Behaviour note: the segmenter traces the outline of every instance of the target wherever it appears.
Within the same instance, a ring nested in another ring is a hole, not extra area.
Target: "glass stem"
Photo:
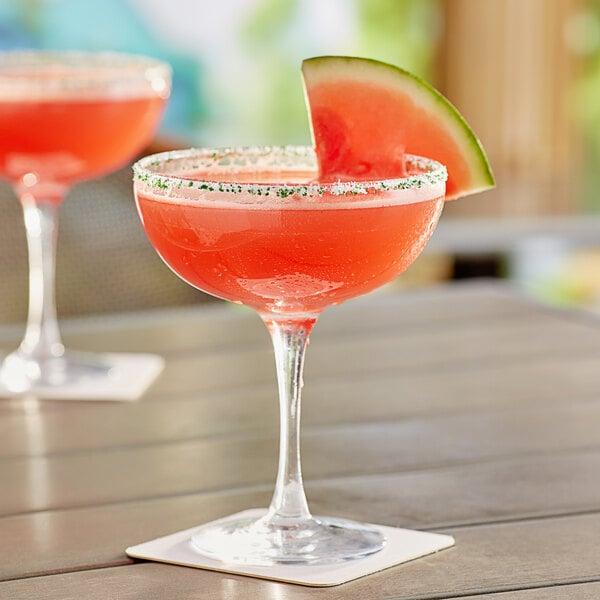
[[[22,354],[35,359],[58,357],[64,353],[64,347],[61,341],[55,305],[55,271],[59,202],[55,201],[41,201],[26,193],[21,196],[21,202],[23,207],[29,258],[29,306],[26,330],[19,350]]]
[[[316,317],[274,319],[262,317],[272,337],[276,363],[280,408],[280,443],[278,472],[274,494],[265,521],[278,526],[293,526],[311,518],[304,490],[301,470],[300,447],[300,426],[302,375],[305,352],[310,332],[316,321]]]

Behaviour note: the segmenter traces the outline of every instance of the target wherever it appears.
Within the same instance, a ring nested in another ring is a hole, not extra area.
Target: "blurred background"
[[[509,278],[542,301],[600,309],[600,0],[262,0],[1,0],[0,5],[0,50],[23,48],[113,50],[146,54],[169,61],[174,71],[173,94],[160,132],[148,152],[192,145],[309,144],[310,139],[299,70],[302,58],[323,54],[344,54],[370,57],[397,64],[430,80],[459,108],[482,140],[497,178],[497,190],[448,204],[442,222],[424,255],[398,281],[397,285],[414,286],[472,277]],[[59,316],[66,317],[206,302],[208,297],[182,283],[162,264],[146,240],[135,213],[129,168],[101,180],[78,185],[64,202],[59,235],[57,297]],[[27,277],[25,237],[20,208],[9,187],[0,184],[0,324],[25,322],[26,314]]]

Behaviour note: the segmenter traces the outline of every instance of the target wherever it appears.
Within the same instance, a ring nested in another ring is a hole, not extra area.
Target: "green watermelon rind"
[[[456,142],[468,164],[471,177],[468,187],[460,188],[452,198],[473,194],[495,187],[495,179],[485,152],[481,143],[467,122],[455,106],[442,94],[430,84],[418,76],[394,65],[373,59],[341,56],[319,56],[303,60],[302,71],[306,90],[307,80],[313,85],[320,81],[333,81],[337,78],[348,79],[375,83],[379,82],[386,86],[393,86],[419,100],[420,104],[442,121]],[[310,113],[310,105],[307,100],[307,105]]]

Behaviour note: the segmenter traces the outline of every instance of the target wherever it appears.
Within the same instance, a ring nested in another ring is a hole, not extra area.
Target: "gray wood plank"
[[[116,502],[178,494],[268,484],[274,480],[277,454],[277,439],[274,432],[268,431],[156,445],[0,460],[0,476],[4,489],[0,501],[0,514],[6,514]],[[388,473],[456,464],[481,462],[506,457],[600,447],[600,405],[593,403],[555,406],[543,411],[536,409],[479,413],[449,414],[391,422],[307,427],[303,436],[303,456],[304,474],[307,479],[361,475],[367,473]]]
[[[262,344],[267,336],[264,327],[253,311],[224,303],[182,309],[153,311],[145,313],[102,316],[61,321],[61,329],[68,345],[96,351],[106,351],[116,347],[124,351],[159,351],[164,353],[258,344]],[[506,285],[488,282],[484,283],[463,282],[453,285],[387,293],[377,292],[328,310],[319,324],[319,329],[324,333],[344,331],[356,335],[362,332],[398,326],[412,328],[432,327],[439,323],[493,318],[540,311],[539,307],[519,297]],[[0,328],[0,346],[9,349],[21,338],[23,326]]]
[[[367,342],[378,344],[380,336],[386,337],[395,336],[403,344],[411,344],[413,340],[427,333],[446,337],[440,329],[484,329],[493,322],[489,347],[494,347],[494,331],[515,319],[515,327],[528,327],[530,320],[542,327],[552,327],[558,322],[556,335],[560,335],[566,321],[575,321],[573,331],[590,329],[590,324],[598,324],[593,320],[586,320],[582,323],[569,312],[548,309],[511,294],[503,285],[451,285],[446,288],[407,293],[407,299],[401,294],[392,294],[362,298],[327,312],[319,322],[312,335],[314,345],[320,346],[328,342],[348,344],[357,337],[365,345],[364,335],[368,334]],[[264,326],[252,312],[227,305],[210,305],[195,310],[169,311],[125,316],[121,318],[78,321],[66,324],[65,338],[69,346],[93,350],[148,351],[177,356],[206,353],[220,355],[241,348],[244,353],[258,349],[260,353],[270,355],[270,343]],[[530,335],[537,336],[535,328]]]
[[[477,523],[493,523],[553,516],[600,512],[600,450],[500,460],[483,464],[462,465],[414,472],[342,478],[329,478],[307,482],[307,492],[313,512],[403,527],[438,530],[450,527],[456,529]],[[130,545],[197,525],[246,508],[267,505],[273,488],[271,484],[246,490],[194,494],[70,510],[57,510],[0,518],[0,580],[60,570],[74,570],[124,562],[123,549]]]
[[[532,317],[523,313],[506,320],[471,321],[464,323],[451,322],[433,329],[396,330],[392,327],[349,339],[346,333],[323,335],[315,330],[306,363],[306,378],[342,376],[359,372],[365,374],[393,369],[402,369],[454,367],[474,361],[478,362],[517,357],[592,351],[596,349],[596,340],[600,333],[584,324],[558,319],[539,313]],[[261,384],[275,379],[273,353],[265,330],[260,344],[231,347],[219,347],[197,352],[182,352],[170,355],[165,371],[151,389],[148,395],[180,393],[192,390],[209,390]]]
[[[461,600],[597,600],[600,596],[600,583],[594,581],[593,583],[571,584],[533,589],[520,590],[503,593],[486,594],[474,596],[463,596]]]
[[[303,600],[311,598],[321,598],[325,600],[346,600],[350,598],[369,597],[402,600],[449,600],[450,596],[433,596],[429,594],[416,596],[390,595],[379,586],[368,591],[377,595],[351,596],[348,591],[349,584],[335,588],[321,589],[297,587],[284,584],[239,578],[234,576],[205,573],[200,576],[192,572],[184,572],[182,568],[157,565],[137,565],[122,569],[106,569],[98,571],[32,579],[19,582],[0,583],[0,593],[5,592],[10,600],[28,600],[40,596],[48,600],[77,600],[82,597],[74,590],[83,589],[90,590],[90,595],[85,596],[91,600],[103,598],[101,589],[121,600],[162,600],[173,597],[184,597],[190,600],[229,600],[237,597],[252,600],[274,599],[281,600]],[[600,583],[592,582],[521,590],[510,592],[459,596],[465,600],[597,600],[600,595]]]
[[[306,382],[321,377],[344,377],[348,374],[371,376],[390,370],[428,369],[431,374],[437,369],[457,368],[466,363],[486,364],[492,361],[511,359],[529,360],[536,356],[567,356],[572,353],[586,353],[597,351],[600,332],[584,324],[549,318],[531,319],[524,316],[520,320],[473,322],[449,328],[402,333],[392,329],[375,336],[364,336],[360,342],[352,343],[344,339],[320,338],[314,334],[306,359]],[[184,353],[170,358],[163,374],[152,388],[151,394],[172,394],[185,393],[192,389],[200,391],[259,385],[274,380],[274,362],[271,349],[266,345],[260,348],[243,348],[199,354]]]
[[[350,376],[340,379],[322,377],[307,381],[304,391],[303,426],[361,423],[398,420],[436,414],[494,411],[500,409],[546,408],[557,404],[595,401],[600,387],[600,349],[594,353],[572,354],[567,357],[536,357],[527,362],[520,360],[467,365],[433,373],[420,371],[379,373],[376,377]],[[0,412],[0,457],[35,456],[98,448],[138,446],[261,431],[276,431],[278,424],[275,381],[261,385],[243,389],[190,392],[173,396],[156,395],[135,403],[7,401]]]
[[[247,598],[272,598],[296,600],[317,597],[332,600],[351,598],[392,598],[398,600],[442,599],[505,592],[526,588],[540,588],[522,596],[505,594],[506,600],[584,598],[573,594],[596,592],[600,575],[597,558],[597,532],[600,527],[600,515],[574,517],[467,528],[452,531],[457,541],[456,547],[334,588],[316,589],[174,566],[148,563],[0,583],[0,593],[10,599],[43,597],[47,600],[80,598],[83,589],[88,599],[113,597],[125,600],[141,598],[148,600],[176,597],[211,599]],[[570,586],[561,588],[551,587],[558,584]]]

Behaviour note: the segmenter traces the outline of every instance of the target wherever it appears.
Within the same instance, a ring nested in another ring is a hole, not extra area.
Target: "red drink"
[[[60,202],[74,183],[106,174],[133,159],[151,140],[170,92],[170,68],[164,63],[143,57],[112,53],[22,51],[0,53],[0,177],[11,184],[23,206],[29,254],[29,314],[24,338],[18,349],[7,356],[0,364],[0,394],[32,392],[42,397],[51,396],[58,390],[61,397],[79,394],[85,382],[94,397],[103,398],[117,382],[125,394],[131,381],[140,380],[141,371],[129,373],[118,356],[95,358],[65,351],[58,328],[54,299],[56,235]]]
[[[443,189],[421,201],[406,202],[407,191],[373,193],[349,198],[325,194],[307,201],[300,192],[285,198],[259,199],[243,192],[204,192],[185,198],[186,184],[181,192],[162,197],[138,185],[136,194],[139,212],[148,237],[162,258],[185,281],[210,294],[252,307],[259,312],[291,315],[301,313],[317,314],[328,306],[368,292],[393,279],[413,262],[428,241],[443,207]],[[279,171],[230,174],[226,181],[280,181],[286,174]],[[201,176],[185,177],[191,181]]]
[[[166,100],[166,94],[157,93],[148,83],[136,83],[113,90],[106,82],[116,75],[114,69],[88,69],[81,65],[62,67],[58,74],[55,66],[40,65],[35,69],[24,69],[18,66],[0,71],[7,85],[0,92],[0,177],[8,180],[21,192],[22,184],[37,197],[58,201],[72,183],[105,174],[126,163],[150,141],[158,123]],[[72,84],[59,89],[48,85],[52,78],[71,80]],[[39,90],[35,84],[36,79],[39,83]]]
[[[30,101],[0,101],[0,176],[15,183],[27,173],[36,173],[40,182],[57,183],[67,186],[77,181],[94,177],[109,172],[129,160],[149,142],[158,122],[165,100],[157,97],[115,98],[106,97],[92,99],[60,98]]]

